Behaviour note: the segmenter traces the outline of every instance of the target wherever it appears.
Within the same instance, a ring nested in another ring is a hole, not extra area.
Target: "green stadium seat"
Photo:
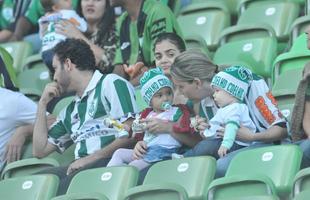
[[[52,153],[46,157],[41,159],[35,158],[28,158],[13,162],[6,165],[2,172],[1,177],[3,179],[24,176],[36,173],[46,168],[51,167],[65,166],[70,164],[74,159],[74,153],[75,145],[71,145],[66,151],[61,154],[60,155],[57,151]],[[29,147],[28,154],[32,155],[32,145],[31,143],[27,145]]]
[[[13,58],[13,64],[16,74],[18,74],[22,69],[24,63],[29,56],[32,55],[32,47],[30,43],[23,41],[20,41],[16,42],[12,42],[4,43],[0,44],[0,46],[6,49],[10,54]]]
[[[234,197],[244,196],[242,190],[245,194],[248,186],[253,191],[257,184],[257,192],[262,192],[265,184],[265,191],[269,193],[265,195],[277,195],[281,198],[286,197],[290,195],[295,175],[299,170],[302,157],[302,151],[297,145],[278,145],[276,146],[271,146],[252,149],[241,152],[234,157],[231,162],[224,177],[213,181],[210,186],[209,193],[213,191],[219,190],[217,194],[213,192],[213,196],[218,195],[218,197],[223,198],[225,194],[224,191],[226,185],[228,189],[226,195],[230,195],[230,197]],[[236,181],[236,190],[232,189]],[[253,195],[259,195],[258,193]],[[275,188],[275,192],[273,188]]]
[[[272,88],[272,93],[278,103],[278,106],[282,113],[288,120],[290,123],[291,116],[292,114],[295,101],[295,96],[300,79],[301,81],[302,75],[302,70],[304,69],[292,69],[282,73],[277,79],[274,84]]]
[[[210,183],[213,179],[215,174],[216,164],[214,157],[204,156],[199,157],[195,157],[178,159],[172,160],[162,161],[155,164],[150,168],[146,176],[142,185],[129,189],[125,197],[126,200],[144,200],[167,199],[171,200],[178,199],[206,199],[207,190]]]
[[[214,52],[219,45],[219,36],[222,30],[230,25],[230,14],[228,9],[223,2],[217,1],[197,1],[197,3],[193,3],[185,7],[181,12],[177,19],[180,25],[184,38],[194,38],[198,35],[204,39],[206,43],[209,50]]]
[[[2,199],[11,200],[49,200],[56,195],[57,190],[59,181],[57,177],[53,175],[33,175],[31,176],[21,177],[8,179],[0,181],[0,193]]]
[[[307,16],[304,16],[297,18],[294,22],[291,27],[291,39],[290,39],[292,43],[294,42],[297,37],[304,33],[305,33],[306,29],[310,26],[310,17],[309,15],[305,15]]]
[[[213,59],[214,63],[218,65],[231,65],[235,64],[240,65],[244,65],[250,69],[255,73],[264,77],[265,78],[271,78],[272,64],[276,57],[277,41],[274,37],[263,37],[261,38],[251,39],[247,40],[243,40],[226,43],[219,47],[215,53]]]
[[[303,192],[307,190],[309,191],[310,190],[310,167],[300,170],[296,175],[294,181],[292,195],[294,197],[298,196],[301,192]],[[309,198],[310,196],[310,195],[308,196]],[[310,194],[309,192],[307,193]]]
[[[52,113],[54,116],[58,116],[58,115],[62,110],[65,107],[74,100],[74,96],[70,96],[62,98],[59,102],[58,101],[54,108]]]
[[[297,38],[293,44],[293,45],[289,52],[281,54],[276,58],[273,64],[272,75],[272,85],[274,85],[279,76],[286,71],[293,70],[291,69],[299,70],[297,69],[302,70],[307,62],[309,62],[310,58],[310,50],[308,50],[306,46],[307,44],[306,34],[302,34]]]
[[[284,1],[279,1],[275,0],[271,1],[262,1],[246,0],[242,5],[247,5],[243,10],[241,5],[240,10],[244,12],[242,12],[238,19],[237,25],[229,28],[224,31],[225,35],[232,34],[233,31],[239,27],[245,30],[239,38],[240,39],[247,39],[250,37],[257,37],[257,35],[261,35],[261,31],[257,33],[257,28],[264,29],[268,32],[273,31],[278,41],[278,52],[282,52],[286,47],[289,39],[290,33],[290,28],[294,20],[298,17],[300,9],[299,5],[297,3]],[[241,32],[239,29],[239,35]]]
[[[13,59],[12,57],[4,48],[0,47],[0,59],[1,64],[0,73],[0,87],[3,87],[8,89],[17,90],[17,81],[16,74],[15,70],[13,66]]]
[[[19,177],[33,174],[42,170],[43,168],[48,167],[57,167],[60,165],[59,164],[55,159],[49,158],[46,157],[41,159],[35,158],[24,159],[17,161],[11,163],[7,165],[6,166],[2,172],[2,179],[6,179],[15,177]]]
[[[184,39],[186,44],[186,48],[189,49],[194,49],[199,50],[206,54],[210,59],[212,58],[212,54],[211,53],[208,49],[207,45],[205,41],[201,36],[197,35],[195,37],[191,36],[189,36],[185,38]]]
[[[245,177],[231,175],[224,178],[215,179],[210,185],[208,192],[208,200],[232,200],[234,199],[238,200],[245,199],[251,200],[249,199],[258,199],[253,197],[259,197],[263,199],[270,199],[275,200],[279,198],[276,195],[276,190],[274,185],[271,179],[267,177],[259,175],[243,176]]]
[[[309,190],[305,190],[301,192],[297,195],[296,196],[296,197],[292,199],[295,200],[309,200],[310,194],[310,190],[308,189]]]
[[[136,100],[139,112],[140,112],[146,108],[148,107],[147,103],[144,101],[141,95],[141,90],[140,86],[135,88],[135,92]]]
[[[82,171],[75,175],[71,182],[65,195],[59,196],[52,199],[53,200],[59,200],[80,199],[82,195],[84,199],[101,199],[118,200],[122,199],[125,192],[132,187],[136,186],[138,178],[139,172],[135,167],[127,166],[123,166],[119,167],[111,167],[91,169]]]
[[[47,83],[51,82],[51,81],[48,68],[46,66],[43,62],[40,55],[36,55],[28,58],[23,69],[19,74],[17,78],[20,90],[22,93],[36,101],[38,101]]]

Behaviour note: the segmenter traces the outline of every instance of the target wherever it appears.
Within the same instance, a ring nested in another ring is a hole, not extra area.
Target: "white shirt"
[[[0,100],[1,98],[0,105],[0,171],[4,163],[4,156],[6,145],[12,135],[15,131],[17,127],[26,124],[30,124],[34,123],[37,109],[37,105],[32,101],[19,92],[14,92],[4,88],[0,88]]]

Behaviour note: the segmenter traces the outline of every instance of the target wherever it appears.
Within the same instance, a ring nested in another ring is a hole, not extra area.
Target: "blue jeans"
[[[231,152],[224,157],[217,160],[217,166],[215,178],[219,178],[224,176],[228,167],[230,162],[234,157],[236,155],[240,152],[247,150],[256,148],[261,147],[273,145],[273,143],[256,143],[244,148]]]
[[[193,148],[189,150],[184,153],[184,157],[199,156],[208,155],[213,157],[217,159],[219,158],[218,151],[218,150],[220,147],[222,142],[222,138],[209,138],[211,139],[206,139],[201,141]],[[232,152],[239,149],[245,147],[240,145],[239,145],[236,143],[235,142],[229,151],[230,152]]]
[[[306,140],[301,140],[294,143],[294,144],[299,145],[303,153],[303,156],[301,165],[301,169],[308,167],[310,167],[310,139],[304,139]]]

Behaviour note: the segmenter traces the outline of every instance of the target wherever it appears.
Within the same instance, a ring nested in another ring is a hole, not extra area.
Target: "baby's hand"
[[[225,148],[227,147],[221,145],[218,151],[218,154],[221,159],[222,157],[226,156],[228,149],[229,148]]]

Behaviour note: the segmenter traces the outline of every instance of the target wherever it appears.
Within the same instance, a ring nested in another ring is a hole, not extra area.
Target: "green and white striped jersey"
[[[84,93],[81,98],[77,96],[75,98],[69,105],[62,110],[58,117],[56,122],[50,127],[48,134],[48,141],[57,146],[61,153],[73,143],[76,143],[75,154],[75,158],[77,159],[91,154],[98,150],[103,148],[115,139],[116,129],[106,127],[103,123],[103,119],[107,117],[118,119],[129,113],[133,113],[138,111],[135,100],[134,92],[134,88],[129,82],[115,74],[104,75],[97,71],[96,70]]]

